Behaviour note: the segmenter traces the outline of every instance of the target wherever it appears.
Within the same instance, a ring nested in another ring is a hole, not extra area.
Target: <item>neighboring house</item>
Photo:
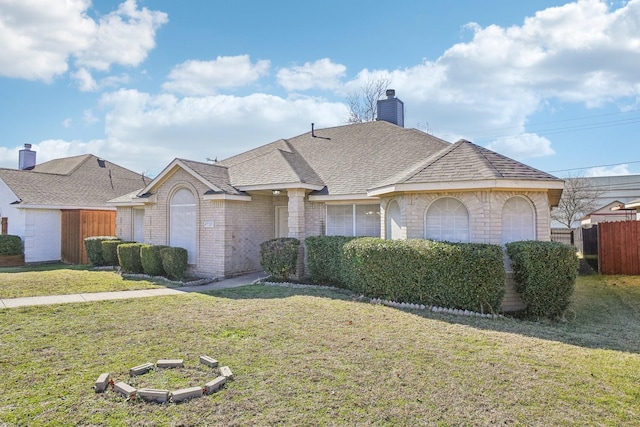
[[[615,206],[610,209],[613,211],[625,212],[627,216],[627,220],[640,220],[640,199],[636,199],[631,201],[627,203],[621,203]]]
[[[185,247],[188,251],[190,273],[195,275],[230,276],[260,270],[259,247],[262,242],[281,235],[302,239],[308,236],[325,235],[378,236],[393,239],[423,238],[453,241],[501,244],[519,240],[550,240],[550,208],[558,204],[563,188],[562,180],[464,140],[452,144],[423,132],[398,126],[394,117],[379,117],[379,121],[316,130],[291,138],[277,141],[213,164],[176,158],[142,190],[109,201],[118,208],[116,234],[125,240],[135,239],[149,243]]]
[[[586,215],[580,220],[582,226],[586,226],[600,223],[601,222],[610,222],[619,221],[636,220],[636,214],[635,209],[631,210],[625,210],[624,208],[625,204],[616,200]]]
[[[3,219],[3,232],[20,236],[23,240],[26,262],[61,261],[78,264],[87,262],[83,239],[92,235],[115,235],[115,208],[106,205],[106,201],[144,185],[143,176],[90,154],[53,160],[36,165],[34,152],[29,144],[25,144],[25,149],[20,152],[19,169],[0,168],[0,215]]]

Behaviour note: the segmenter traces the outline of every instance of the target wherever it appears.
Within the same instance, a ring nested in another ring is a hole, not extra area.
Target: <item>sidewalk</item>
[[[0,299],[0,309],[28,306],[83,302],[137,298],[170,295],[177,295],[194,292],[201,292],[220,289],[239,287],[250,284],[256,280],[267,276],[263,273],[253,273],[245,275],[222,280],[204,285],[179,287],[180,288],[161,288],[141,290],[88,293],[61,295],[43,296],[16,298]]]

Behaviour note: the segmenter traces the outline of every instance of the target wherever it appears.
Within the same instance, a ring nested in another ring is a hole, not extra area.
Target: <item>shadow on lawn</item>
[[[427,319],[468,326],[482,330],[516,334],[593,349],[603,349],[635,353],[640,353],[640,312],[634,304],[618,305],[614,300],[611,304],[617,308],[614,314],[609,310],[595,311],[592,302],[585,303],[583,295],[578,302],[574,302],[568,312],[569,320],[563,322],[546,320],[525,320],[508,317],[497,319],[487,319],[436,313],[426,310],[407,310],[392,308],[388,309],[412,314]],[[348,290],[332,289],[310,286],[301,288],[281,286],[250,285],[241,287],[203,292],[206,294],[218,297],[240,300],[245,299],[273,299],[300,296],[309,296],[341,300],[364,304],[371,304],[369,299],[360,298]]]

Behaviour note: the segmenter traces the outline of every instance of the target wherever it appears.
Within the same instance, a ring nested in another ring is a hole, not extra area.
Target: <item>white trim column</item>
[[[296,270],[296,279],[301,280],[304,276],[304,257],[305,252],[304,248],[305,230],[305,189],[287,189],[288,199],[288,223],[289,231],[288,236],[300,240],[300,245]]]

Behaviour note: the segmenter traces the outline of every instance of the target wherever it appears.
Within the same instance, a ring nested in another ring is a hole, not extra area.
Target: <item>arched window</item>
[[[401,211],[398,202],[394,200],[387,207],[386,216],[387,220],[386,229],[386,239],[398,239],[402,238],[401,217]]]
[[[535,216],[533,207],[529,201],[522,197],[512,197],[505,202],[502,211],[502,244],[516,241],[531,240],[535,240]]]
[[[188,252],[188,262],[192,264],[196,261],[196,244],[197,238],[196,215],[196,202],[194,196],[191,191],[185,188],[181,188],[172,196],[170,204],[170,232],[169,245],[175,247],[180,247],[185,248]]]
[[[431,204],[427,210],[425,217],[425,239],[455,242],[468,242],[470,238],[469,216],[467,208],[457,199],[449,197],[444,197],[436,200]]]

